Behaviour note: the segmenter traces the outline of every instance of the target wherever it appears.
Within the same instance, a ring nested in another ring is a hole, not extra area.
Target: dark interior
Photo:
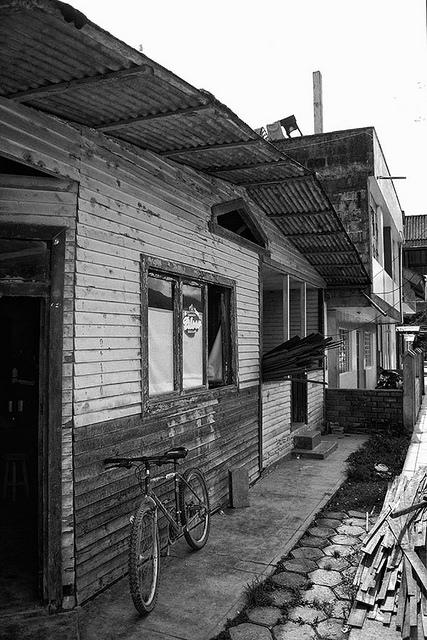
[[[39,472],[38,465],[39,433],[38,420],[40,322],[41,302],[39,298],[2,296],[0,300],[0,338],[1,344],[0,375],[1,390],[0,401],[0,449],[1,453],[0,520],[0,609],[27,608],[40,602],[39,575],[38,513],[39,507]]]

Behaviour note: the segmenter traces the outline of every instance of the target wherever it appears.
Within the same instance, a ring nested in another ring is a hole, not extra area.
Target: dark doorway
[[[307,423],[307,378],[306,374],[294,374],[292,379],[291,388],[291,409],[292,413],[291,417],[292,423],[292,430],[302,425]]]
[[[1,462],[0,513],[0,609],[27,609],[33,605],[41,604],[41,570],[39,536],[40,473],[39,466],[40,439],[39,416],[39,375],[40,325],[43,299],[35,297],[15,297],[1,296],[0,301],[0,390],[0,440]]]

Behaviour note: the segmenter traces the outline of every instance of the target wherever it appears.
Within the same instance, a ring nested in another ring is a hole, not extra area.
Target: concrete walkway
[[[228,618],[233,618],[244,603],[246,587],[257,578],[269,576],[280,558],[288,553],[311,524],[315,515],[328,501],[345,479],[346,460],[367,438],[361,435],[338,436],[338,449],[324,460],[294,459],[285,460],[253,486],[249,492],[250,506],[242,509],[227,509],[213,516],[210,538],[205,548],[198,552],[191,552],[181,540],[172,550],[172,556],[162,559],[160,591],[159,599],[153,612],[145,618],[139,617],[132,605],[126,579],[121,580],[85,606],[70,613],[37,620],[26,619],[5,621],[0,638],[16,638],[54,640],[141,640],[209,640],[222,630]]]
[[[345,459],[365,441],[365,436],[341,436],[339,440],[338,449],[324,461],[303,459],[285,460],[250,489],[250,506],[242,509],[227,509],[213,517],[211,534],[207,546],[199,552],[193,553],[181,542],[173,548],[171,557],[164,559],[159,599],[153,612],[145,618],[138,617],[129,598],[127,580],[121,581],[83,608],[79,615],[80,640],[98,640],[101,627],[103,640],[136,640],[142,637],[146,640],[208,640],[221,631],[228,618],[234,617],[244,602],[245,589],[255,578],[268,575],[282,556],[289,552],[311,523],[316,512],[323,507],[345,479]]]

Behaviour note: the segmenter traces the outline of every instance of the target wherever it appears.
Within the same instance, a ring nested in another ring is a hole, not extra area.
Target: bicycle
[[[161,455],[145,456],[131,458],[123,457],[105,459],[104,464],[108,469],[119,468],[134,468],[143,496],[142,500],[131,518],[131,529],[129,541],[129,558],[128,563],[130,592],[135,607],[142,616],[152,611],[158,599],[160,567],[160,537],[158,523],[159,510],[166,517],[168,525],[167,553],[171,545],[183,536],[190,547],[195,550],[201,549],[208,540],[210,528],[210,514],[208,490],[203,473],[197,468],[189,469],[182,474],[177,471],[178,463],[187,456],[188,450],[182,446],[168,450]],[[151,485],[165,480],[174,482],[174,511],[170,513],[164,502],[154,492]],[[151,477],[151,465],[163,466],[167,464],[174,464],[173,472]]]

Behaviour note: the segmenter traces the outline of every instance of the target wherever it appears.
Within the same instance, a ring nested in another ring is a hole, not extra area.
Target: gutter
[[[369,302],[372,306],[384,316],[385,316],[389,315],[369,296],[362,290],[360,290],[360,292]]]

